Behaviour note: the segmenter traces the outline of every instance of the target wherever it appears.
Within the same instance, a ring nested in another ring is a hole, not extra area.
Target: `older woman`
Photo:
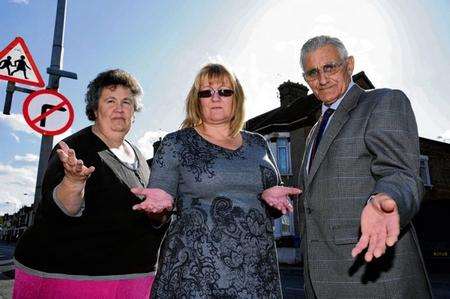
[[[155,213],[174,208],[174,215],[161,249],[159,265],[152,293],[153,298],[237,298],[278,298],[282,296],[273,230],[272,215],[281,216],[276,209],[269,207],[268,203],[285,212],[293,210],[286,195],[299,193],[298,189],[276,186],[281,183],[279,174],[265,139],[260,135],[242,130],[244,119],[244,94],[240,84],[233,74],[220,64],[207,64],[198,74],[187,98],[187,115],[180,130],[166,136],[154,158],[148,189],[133,189],[136,194],[145,195],[147,199],[133,208]]]
[[[139,150],[125,139],[133,121],[135,112],[140,110],[141,86],[131,75],[121,70],[111,70],[99,74],[89,85],[86,95],[86,114],[94,124],[61,141],[53,151],[44,177],[42,199],[38,208],[34,225],[25,232],[17,245],[15,253],[16,272],[14,290],[14,298],[149,298],[158,249],[162,236],[160,231],[154,229],[153,222],[146,214],[131,210],[141,200],[129,191],[131,187],[146,186],[149,176],[147,162]]]

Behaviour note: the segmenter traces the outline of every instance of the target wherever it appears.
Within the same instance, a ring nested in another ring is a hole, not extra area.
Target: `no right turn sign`
[[[70,128],[74,119],[74,110],[69,100],[63,95],[54,90],[39,90],[29,95],[25,100],[23,106],[23,115],[28,125],[34,130],[44,135],[58,135],[63,133]]]

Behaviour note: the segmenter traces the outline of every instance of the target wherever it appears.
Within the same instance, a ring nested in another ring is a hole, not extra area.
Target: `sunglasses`
[[[212,89],[208,89],[199,91],[197,95],[198,95],[199,98],[209,98],[213,97],[215,93],[218,93],[219,97],[229,97],[233,95],[234,93],[235,92],[231,89],[222,88],[217,90]]]

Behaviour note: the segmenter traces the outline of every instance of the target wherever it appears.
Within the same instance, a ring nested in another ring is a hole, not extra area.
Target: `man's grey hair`
[[[142,108],[142,99],[143,93],[142,88],[136,78],[135,78],[129,73],[120,69],[114,69],[105,71],[97,75],[97,77],[89,83],[85,97],[86,108],[85,109],[88,120],[95,121],[96,118],[95,113],[98,108],[98,104],[101,93],[103,89],[109,86],[121,86],[130,89],[133,101],[134,111],[139,112]]]
[[[304,67],[307,54],[315,51],[327,45],[331,45],[335,47],[338,51],[342,59],[346,59],[348,56],[347,50],[341,40],[337,38],[324,35],[320,35],[322,36],[317,36],[310,39],[302,46],[300,60],[302,68],[305,71]]]

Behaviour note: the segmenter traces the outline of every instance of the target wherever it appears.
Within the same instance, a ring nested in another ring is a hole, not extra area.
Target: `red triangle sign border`
[[[37,82],[24,79],[18,78],[11,76],[0,75],[0,79],[4,80],[32,86],[40,87],[44,87],[45,84],[33,58],[23,38],[17,36],[13,41],[6,46],[0,53],[0,60],[4,58],[4,56],[12,50],[16,45],[20,44],[23,49],[25,53],[24,54],[30,63],[31,64],[31,68],[35,75],[37,80]]]

